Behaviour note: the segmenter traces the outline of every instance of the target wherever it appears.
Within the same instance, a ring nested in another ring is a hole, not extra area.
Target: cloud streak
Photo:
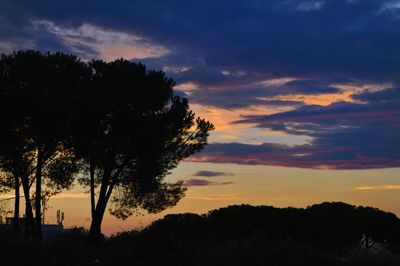
[[[230,181],[226,182],[216,182],[203,179],[199,179],[191,178],[193,179],[186,180],[183,185],[187,187],[200,186],[220,185],[230,185],[235,183]]]
[[[230,173],[214,171],[208,171],[202,170],[204,171],[199,171],[194,174],[194,176],[208,177],[223,176],[231,176],[234,174]]]
[[[400,185],[380,185],[376,186],[358,186],[353,188],[353,190],[365,191],[378,190],[400,190]]]

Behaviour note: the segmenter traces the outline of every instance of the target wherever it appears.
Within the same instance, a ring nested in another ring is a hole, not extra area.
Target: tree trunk
[[[15,185],[15,197],[14,212],[13,229],[14,233],[19,233],[20,229],[19,217],[20,207],[20,190],[19,192],[20,186],[20,178],[16,176],[14,177]]]
[[[42,170],[42,146],[43,145],[39,144],[38,149],[37,163],[36,170],[36,177],[35,175],[36,181],[35,210],[36,229],[36,233],[35,236],[36,240],[40,241],[42,237],[42,227],[41,202],[41,190]]]
[[[21,181],[23,189],[25,201],[25,233],[28,234],[32,234],[32,236],[35,232],[34,220],[33,215],[32,205],[30,199],[29,184],[29,180],[27,176],[21,176]]]
[[[90,228],[89,233],[89,240],[93,242],[99,240],[101,237],[101,226],[105,211],[107,204],[112,192],[114,185],[110,183],[110,174],[111,173],[106,170],[104,175],[103,176],[102,184],[101,185],[97,203],[92,219]]]
[[[92,220],[94,219],[95,213],[95,184],[94,180],[95,170],[95,166],[93,160],[90,160],[90,194],[91,208],[91,212]]]
[[[101,237],[101,226],[105,211],[107,203],[105,199],[105,197],[100,197],[99,195],[99,197],[96,208],[93,215],[89,232],[89,240],[93,242],[99,240]]]

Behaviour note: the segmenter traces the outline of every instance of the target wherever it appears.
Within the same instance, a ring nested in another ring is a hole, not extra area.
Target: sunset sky
[[[106,234],[143,226],[167,213],[193,212],[204,213],[215,208],[240,203],[303,207],[324,201],[344,201],[352,204],[374,206],[400,215],[400,0],[247,0],[128,1],[26,0],[0,0],[0,53],[9,53],[15,50],[26,49],[72,53],[85,60],[96,59],[112,60],[122,58],[144,63],[150,69],[161,69],[178,82],[175,89],[178,94],[187,97],[196,114],[213,122],[217,129],[210,134],[209,144],[204,151],[190,158],[173,171],[168,180],[184,180],[188,189],[185,197],[177,206],[158,215],[134,216],[123,222],[107,214],[103,228]],[[72,190],[56,196],[50,201],[51,208],[46,215],[48,223],[54,222],[57,208],[66,212],[66,226],[90,226],[89,199],[85,189],[77,186]]]

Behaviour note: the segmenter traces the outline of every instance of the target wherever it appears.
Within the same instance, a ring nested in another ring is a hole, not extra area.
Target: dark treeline
[[[166,238],[177,239],[202,239],[206,241],[231,240],[238,240],[250,237],[254,237],[277,241],[289,239],[320,248],[340,253],[341,252],[361,245],[365,249],[383,247],[393,250],[400,248],[400,220],[396,215],[369,207],[358,207],[337,201],[336,203],[324,203],[304,208],[277,208],[270,206],[235,205],[211,211],[205,215],[187,214],[167,215],[164,219],[154,222],[149,228],[145,230],[145,234],[155,234],[162,235]]]
[[[108,205],[112,214],[123,219],[133,214],[139,208],[154,213],[174,205],[184,196],[185,189],[181,182],[173,183],[164,182],[164,177],[185,158],[202,149],[207,142],[208,132],[214,128],[211,123],[195,116],[189,107],[187,100],[174,94],[173,88],[176,83],[161,71],[146,70],[146,66],[121,59],[110,62],[98,60],[84,62],[75,56],[58,53],[43,53],[35,51],[21,51],[6,55],[1,55],[0,64],[0,190],[5,191],[15,190],[14,221],[21,216],[19,210],[20,188],[22,188],[25,205],[25,235],[40,240],[44,208],[49,197],[71,187],[77,175],[79,183],[90,189],[91,223],[89,237],[94,240],[101,236],[101,222]],[[15,221],[13,232],[18,233],[20,225]]]
[[[292,266],[296,265],[319,266],[323,265],[342,266],[396,266],[400,265],[400,219],[393,214],[369,207],[358,207],[339,202],[334,203],[324,203],[304,208],[276,208],[268,206],[231,206],[212,211],[204,215],[190,214],[192,213],[168,215],[140,231],[124,232],[104,239],[95,246],[87,244],[86,239],[87,232],[79,229],[72,230],[70,233],[40,245],[25,247],[28,253],[33,255],[40,248],[39,256],[24,257],[17,260],[12,257],[3,257],[3,262],[19,266],[29,261],[49,265],[205,265],[250,265]],[[3,240],[0,244],[0,249],[12,253],[13,247],[21,248],[21,242],[15,241],[7,242]]]

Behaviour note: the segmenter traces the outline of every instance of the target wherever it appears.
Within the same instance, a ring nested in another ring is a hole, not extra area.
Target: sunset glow
[[[18,50],[36,50],[44,52],[60,52],[77,55],[84,63],[98,58],[108,62],[122,58],[145,65],[147,70],[160,70],[175,81],[174,94],[188,99],[190,108],[196,115],[213,123],[215,130],[211,131],[204,149],[183,161],[167,177],[168,182],[182,180],[188,189],[185,196],[177,205],[158,214],[149,214],[142,210],[126,220],[117,219],[106,211],[102,230],[109,235],[124,230],[143,227],[168,213],[206,213],[213,209],[235,204],[243,204],[303,207],[327,201],[342,201],[352,204],[373,206],[400,215],[400,1],[295,0],[281,1],[150,1],[57,1],[57,5],[49,1],[20,1],[3,0],[0,12],[0,52],[8,54]],[[66,213],[66,225],[88,227],[90,223],[90,206],[88,189],[76,183],[73,188],[51,197],[46,215],[46,222],[55,223],[56,210],[61,209]],[[13,198],[13,192],[0,193],[0,199]],[[7,210],[13,210],[13,200],[4,200]],[[143,89],[138,86],[131,90],[138,93]]]

